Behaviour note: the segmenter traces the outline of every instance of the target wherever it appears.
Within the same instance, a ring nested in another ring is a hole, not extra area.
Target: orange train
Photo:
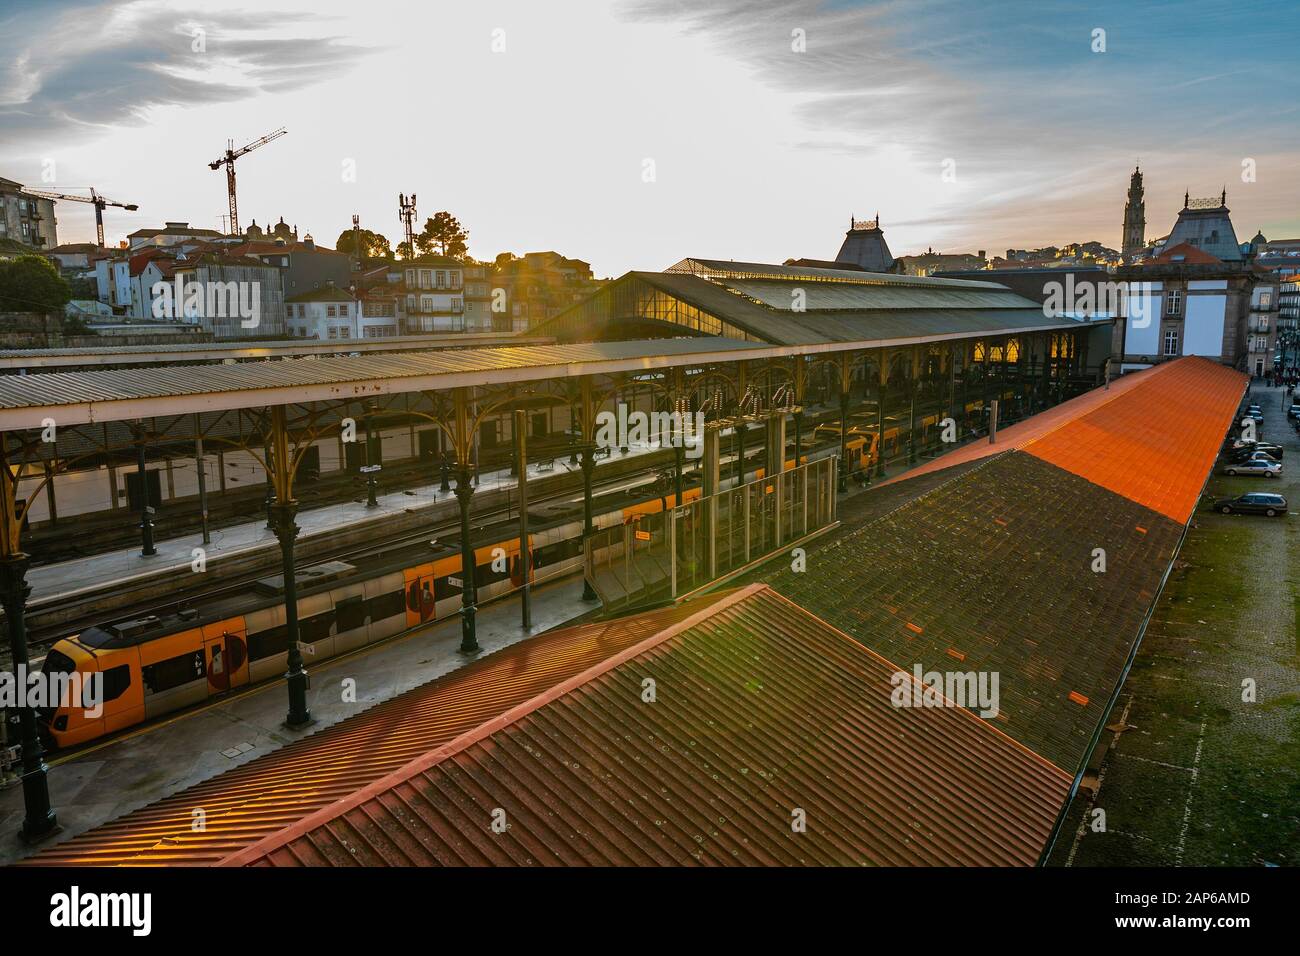
[[[45,674],[102,674],[102,700],[97,708],[69,700],[38,712],[44,737],[56,747],[73,746],[285,673],[288,647],[281,575],[261,579],[230,594],[195,601],[193,606],[172,614],[154,615],[92,627],[56,642],[43,661]],[[308,666],[457,613],[461,607],[462,567],[458,543],[406,545],[348,561],[332,561],[297,570],[299,639]],[[582,521],[566,513],[530,534],[531,581],[536,584],[582,568]],[[522,584],[519,539],[501,526],[475,549],[475,581],[480,604],[506,593]],[[673,506],[674,495],[594,515],[594,523],[603,527]],[[699,498],[699,488],[684,491],[683,503]],[[557,510],[543,505],[539,513]]]

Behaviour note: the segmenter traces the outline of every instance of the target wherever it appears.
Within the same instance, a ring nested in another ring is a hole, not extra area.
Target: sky
[[[1238,236],[1300,237],[1300,129],[1294,97],[1283,95],[1295,67],[1293,4],[1260,0],[858,2],[847,0],[461,0],[350,0],[203,0],[0,0],[0,175],[38,189],[84,193],[86,187],[141,208],[105,212],[109,244],[138,228],[174,221],[220,229],[226,209],[225,173],[207,168],[232,138],[238,147],[282,126],[288,134],[237,161],[240,224],[286,221],[331,246],[356,212],[365,226],[399,241],[398,193],[416,193],[420,221],[445,208],[461,219],[476,258],[549,249],[589,261],[598,275],[661,269],[686,256],[779,262],[789,257],[834,258],[851,217],[879,216],[894,255],[1024,248],[1096,240],[1118,249],[1128,176],[1137,162],[1145,172],[1148,239],[1170,231],[1184,196],[1216,196],[1225,186]],[[60,242],[94,240],[93,208],[63,201],[57,207]]]

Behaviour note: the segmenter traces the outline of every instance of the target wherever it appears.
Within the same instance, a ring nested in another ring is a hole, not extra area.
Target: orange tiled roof
[[[1245,388],[1245,375],[1201,357],[1185,357],[1119,378],[1107,389],[1096,389],[998,432],[997,442],[977,441],[889,480],[889,484],[1011,450],[1023,450],[1185,524],[1189,518]]]
[[[1025,446],[1025,451],[1184,524],[1189,520],[1237,408],[1247,380],[1244,374],[1201,357],[1186,357],[1153,369],[1134,389],[1062,425]]]

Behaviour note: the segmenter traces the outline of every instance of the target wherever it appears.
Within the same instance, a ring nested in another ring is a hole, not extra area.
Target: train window
[[[103,702],[110,702],[117,699],[129,688],[131,681],[129,665],[123,664],[103,672]]]
[[[199,679],[205,676],[205,664],[203,650],[198,650],[180,655],[142,668],[142,676],[145,689],[152,693],[160,693]]]
[[[508,560],[502,563],[507,565],[507,570],[494,570],[493,561],[477,566],[475,580],[477,586],[483,587],[505,579],[509,577]]]
[[[284,624],[264,631],[248,635],[249,660],[258,660],[287,651],[288,642],[287,637],[287,630]]]
[[[367,603],[363,597],[359,595],[354,597],[345,598],[336,605],[338,633],[342,633],[360,628],[366,625]]]
[[[463,592],[461,586],[454,586],[450,583],[453,576],[447,576],[436,579],[434,591],[435,600],[440,601],[446,598],[458,596]]]
[[[331,609],[304,619],[299,622],[299,641],[306,643],[313,643],[329,636],[331,627],[334,621],[335,611]]]
[[[43,673],[47,675],[70,674],[76,672],[76,664],[72,658],[56,650],[50,650],[46,656],[42,668]],[[60,701],[49,706],[38,708],[38,715],[47,720],[51,719]]]
[[[403,601],[403,595],[401,591],[397,591],[376,596],[368,601],[370,621],[378,621],[401,614],[404,610]]]

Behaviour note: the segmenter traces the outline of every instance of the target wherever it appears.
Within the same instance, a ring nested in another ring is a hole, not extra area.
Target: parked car
[[[1282,495],[1258,492],[1252,492],[1232,498],[1221,499],[1214,504],[1214,509],[1224,514],[1261,514],[1272,517],[1286,514],[1288,509],[1287,501]]]
[[[1295,419],[1300,418],[1300,404],[1293,404],[1288,407],[1287,416],[1290,419]]]
[[[1225,452],[1230,454],[1240,451],[1261,451],[1267,453],[1270,457],[1280,461],[1284,459],[1284,448],[1277,444],[1261,441],[1250,442],[1242,440],[1237,440],[1225,446]]]
[[[1252,408],[1243,413],[1242,419],[1251,419],[1258,423],[1263,421],[1264,416],[1261,409],[1256,408]]]
[[[1282,465],[1276,462],[1257,460],[1248,460],[1243,462],[1230,464],[1224,469],[1224,473],[1229,476],[1246,475],[1261,475],[1273,478],[1279,477],[1282,470]]]
[[[1229,454],[1228,461],[1233,464],[1249,461],[1256,461],[1277,462],[1276,458],[1263,451],[1242,449]]]

